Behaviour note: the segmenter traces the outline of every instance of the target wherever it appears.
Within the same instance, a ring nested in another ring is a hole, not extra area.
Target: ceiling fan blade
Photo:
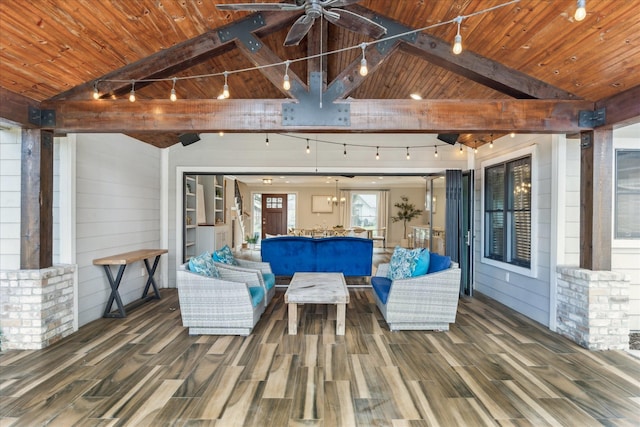
[[[329,22],[347,29],[351,31],[367,35],[375,39],[377,39],[384,35],[387,31],[385,27],[369,19],[352,12],[344,9],[333,8],[329,11],[333,14],[339,15],[338,19],[325,13],[325,17]]]
[[[342,7],[357,3],[362,0],[328,0],[320,3],[323,5],[321,6],[326,7]]]
[[[285,41],[284,46],[298,45],[303,38],[308,33],[314,22],[314,19],[306,15],[302,15],[304,16],[299,17],[296,21],[292,26],[288,33]]]
[[[304,9],[304,5],[299,5],[284,3],[238,3],[234,4],[215,4],[216,8],[220,10],[249,11],[296,11]]]

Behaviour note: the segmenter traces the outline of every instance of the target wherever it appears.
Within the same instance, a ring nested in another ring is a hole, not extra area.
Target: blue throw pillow
[[[213,253],[213,261],[231,265],[238,265],[237,261],[236,261],[232,252],[228,245],[226,245]]]
[[[209,252],[205,252],[200,255],[195,257],[190,258],[188,266],[189,266],[189,271],[205,276],[219,278],[219,273],[217,269],[214,264],[211,254]]]
[[[436,253],[431,253],[430,258],[430,262],[428,272],[428,274],[444,270],[449,268],[451,264],[451,260],[450,256],[443,256]]]
[[[412,273],[415,268],[417,260],[423,248],[411,249],[405,249],[397,245],[391,257],[388,278],[392,280],[408,278],[412,276]]]
[[[425,248],[421,252],[416,262],[414,270],[412,272],[412,277],[420,276],[427,274],[430,264],[430,254],[429,250]]]

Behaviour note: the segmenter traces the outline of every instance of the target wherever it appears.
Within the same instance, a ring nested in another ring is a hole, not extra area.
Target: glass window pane
[[[351,195],[351,220],[350,227],[359,227],[371,229],[377,228],[377,202],[377,194],[371,193],[357,193],[353,192]]]
[[[640,238],[640,208],[640,150],[616,150],[616,178],[615,213],[615,238],[635,239]]]

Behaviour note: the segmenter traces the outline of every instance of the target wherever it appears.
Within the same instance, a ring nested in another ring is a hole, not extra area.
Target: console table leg
[[[141,298],[144,299],[147,295],[151,284],[153,287],[155,296],[154,294],[153,299],[161,299],[157,286],[154,279],[154,275],[161,255],[156,255],[155,259],[152,267],[150,267],[148,259],[144,258],[144,263],[148,274],[148,278]]]
[[[297,304],[293,303],[288,303],[288,331],[289,335],[296,335],[297,333]]]
[[[109,265],[105,265],[103,266],[107,276],[111,289],[111,293],[104,311],[103,317],[111,318],[112,317],[119,317],[123,318],[127,316],[118,290],[126,265],[124,264],[120,266],[116,277],[114,281],[114,279]],[[111,313],[111,308],[114,301],[115,300],[119,313],[120,314]]]
[[[345,335],[345,330],[346,308],[346,304],[342,303],[338,303],[340,304],[336,304],[337,315],[336,316],[336,335]]]

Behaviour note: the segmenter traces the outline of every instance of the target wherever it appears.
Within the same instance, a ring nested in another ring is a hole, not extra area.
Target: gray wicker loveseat
[[[176,273],[176,278],[183,326],[188,327],[190,335],[210,334],[215,335],[249,335],[267,306],[267,291],[259,271],[224,269],[218,269],[219,277],[210,277],[190,271],[188,263],[179,267]]]
[[[449,324],[455,322],[459,295],[461,271],[457,263],[448,261],[448,268],[435,272],[412,277],[391,280],[387,278],[389,274],[390,264],[380,264],[372,281],[374,299],[391,330],[449,330]]]

